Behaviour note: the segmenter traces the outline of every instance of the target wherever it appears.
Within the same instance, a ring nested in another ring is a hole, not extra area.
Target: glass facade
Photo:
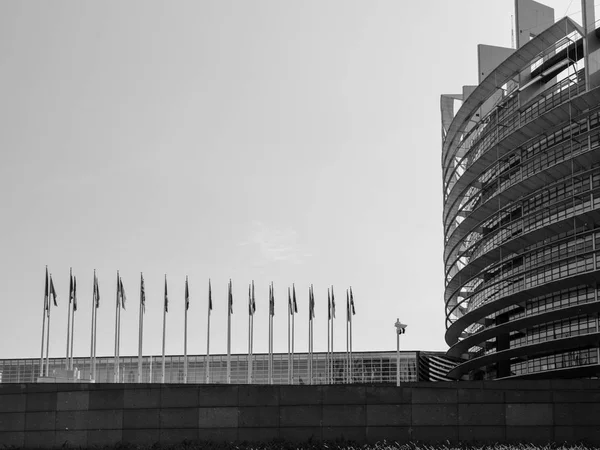
[[[600,242],[600,84],[586,66],[585,39],[580,27],[568,17],[541,29],[523,46],[500,54],[498,48],[480,47],[480,83],[467,95],[442,96],[442,162],[444,189],[446,340],[450,347],[448,354],[465,360],[449,371],[451,377],[492,378],[524,377],[545,372],[551,377],[593,376],[599,372],[600,336],[597,312],[600,308],[598,295]],[[516,4],[516,8],[534,10],[548,7],[525,0]],[[454,100],[462,104],[454,111]]]
[[[353,352],[352,377],[348,377],[347,353],[334,353],[331,375],[326,369],[326,353],[313,353],[313,384],[372,383],[396,383],[396,352]],[[432,372],[442,376],[441,367],[449,368],[455,364],[441,353],[400,352],[400,381],[430,381],[419,376],[419,372],[427,374]],[[29,383],[37,381],[40,371],[40,359],[0,359],[0,383]],[[142,383],[162,383],[162,356],[144,356],[142,360]],[[187,383],[207,384],[206,373],[206,357],[202,355],[188,356],[188,372]],[[165,383],[184,383],[184,356],[165,356]],[[248,384],[248,354],[237,354],[231,356],[231,384]],[[209,359],[210,383],[227,383],[227,355],[211,355]],[[114,383],[115,362],[114,357],[98,357],[96,361],[96,383]],[[120,383],[136,383],[138,379],[138,357],[120,357]],[[268,384],[268,354],[255,354],[253,357],[252,384]],[[273,384],[288,384],[288,353],[273,355]],[[294,354],[293,366],[294,372],[293,384],[309,384],[308,367],[308,354]],[[74,358],[74,367],[78,373],[78,379],[82,381],[90,380],[90,362],[89,358]],[[50,375],[60,377],[66,367],[65,358],[50,358]],[[427,366],[432,359],[431,354],[435,356],[435,367],[430,370]]]

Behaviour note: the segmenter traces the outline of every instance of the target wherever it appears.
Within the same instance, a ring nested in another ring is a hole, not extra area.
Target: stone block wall
[[[430,443],[443,441],[482,442],[583,442],[600,445],[600,380],[458,382],[454,383],[406,383],[401,387],[373,385],[290,386],[117,384],[0,384],[0,445],[34,448],[63,446],[84,447],[128,443],[142,445],[179,443],[184,440],[237,441],[267,441],[281,439],[294,441],[347,439],[361,442],[392,441],[421,441]]]

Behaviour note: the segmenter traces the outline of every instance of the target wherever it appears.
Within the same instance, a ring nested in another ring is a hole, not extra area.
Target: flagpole
[[[185,309],[184,324],[184,384],[187,384],[188,370],[187,346],[187,329],[188,307],[188,278],[186,275],[185,301],[185,306],[184,304]]]
[[[163,325],[162,348],[162,383],[165,384],[165,372],[166,364],[165,353],[166,331],[166,315],[168,306],[167,287],[167,279],[165,273],[165,296],[163,312]]]
[[[228,289],[228,311],[227,334],[227,360],[226,379],[228,384],[232,383],[231,382],[231,318],[232,296],[232,287],[231,280],[230,278]]]
[[[119,299],[120,284],[119,282],[120,278],[119,277],[119,271],[117,271],[117,285],[116,302],[115,325],[115,344],[114,355],[115,353],[114,359],[113,378],[113,382],[118,383],[118,347],[119,343],[118,338],[118,333],[119,311],[120,306]]]
[[[331,305],[330,292],[328,287],[328,310],[327,333],[327,349],[325,367],[325,378],[329,383],[330,373],[330,323],[332,318],[331,315],[332,310],[331,309]]]
[[[294,347],[295,325],[295,307],[296,303],[295,292],[295,286],[293,283],[293,303],[292,308],[293,306],[292,313],[292,327],[291,350],[291,384],[294,384]]]
[[[43,361],[44,356],[45,330],[47,310],[48,302],[50,298],[49,289],[48,270],[46,265],[45,291],[44,294],[43,317],[43,321],[41,341],[41,345],[40,368],[40,377],[44,377],[44,359]]]
[[[209,368],[210,362],[210,319],[212,306],[211,291],[211,283],[209,278],[209,299],[207,307],[208,311],[207,316],[207,351],[205,364],[206,374],[206,384],[210,383],[210,372]]]
[[[72,268],[70,268],[70,274],[69,295],[69,299],[67,311],[68,322],[67,325],[66,348],[66,368],[68,371],[70,362],[69,356],[70,342],[70,332],[71,326],[70,322],[71,316],[71,309],[72,293],[73,285]]]
[[[141,273],[140,284],[140,293],[139,316],[139,326],[138,349],[138,383],[142,383],[143,345],[143,329],[144,299],[145,294],[144,289],[143,273]]]
[[[289,286],[288,289],[288,313],[287,322],[288,328],[287,326],[288,336],[288,384],[291,384],[291,329],[290,316],[292,312],[291,295]]]
[[[71,322],[71,332],[70,355],[70,370],[74,370],[74,363],[73,350],[74,336],[75,316],[74,314],[76,310],[76,300],[77,302],[76,295],[76,276],[73,279],[73,305],[71,309],[71,313],[72,317]]]
[[[93,372],[93,379],[96,380],[96,364],[97,330],[97,309],[99,305],[99,293],[98,280],[94,270],[95,290],[95,300],[94,313],[93,336],[94,334],[93,341],[93,362],[92,366]]]
[[[50,317],[51,307],[52,302],[49,295],[48,302],[48,310],[47,308],[48,323],[46,339],[46,375],[48,378],[50,373],[49,370],[49,347],[50,325]],[[52,289],[53,284],[52,281],[52,277],[50,273],[50,292],[53,296]]]

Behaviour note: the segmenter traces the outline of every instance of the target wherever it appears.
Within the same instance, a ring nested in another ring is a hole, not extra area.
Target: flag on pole
[[[331,302],[332,314],[332,318],[335,319],[335,305],[334,290],[332,285],[331,290]]]
[[[164,299],[164,311],[167,312],[168,312],[168,298],[167,287],[167,283],[166,274],[165,276],[165,280]]]
[[[249,315],[252,316],[253,314],[252,305],[251,288],[251,284],[249,284],[248,297],[248,301]]]
[[[254,314],[256,310],[255,294],[254,285],[254,281],[252,281],[251,301],[252,307],[252,314]]]
[[[100,296],[99,292],[98,279],[96,275],[94,273],[94,290],[96,302],[96,308],[100,307],[99,306]]]
[[[296,297],[295,289],[295,285],[293,285],[293,307],[294,313],[297,313],[298,311]]]
[[[209,305],[208,303],[209,310],[210,312],[213,308],[212,300],[211,287],[211,282],[209,278],[209,284],[208,299]]]
[[[233,314],[233,302],[232,287],[232,283],[230,278],[229,282],[228,291],[228,297],[229,313],[227,314]]]
[[[274,291],[273,284],[271,283],[269,291],[269,312],[270,316],[274,316]]]
[[[293,308],[291,296],[290,289],[288,286],[288,314],[291,315],[293,314]]]
[[[186,275],[185,293],[185,306],[186,312],[189,308],[189,294],[188,279]]]
[[[69,303],[70,305],[73,301],[74,296],[73,281],[73,276],[71,272],[70,276],[69,293]]]
[[[76,278],[74,275],[73,280],[73,311],[76,311],[77,309],[77,302],[76,283]]]
[[[140,296],[142,308],[142,313],[145,313],[145,287],[144,283],[143,274],[141,274]]]
[[[348,290],[346,291],[347,297],[347,309],[346,314],[348,323],[350,320],[350,306],[349,295]]]
[[[328,288],[328,320],[331,320],[332,316],[331,311],[331,303],[330,292]]]
[[[49,287],[48,270],[46,266],[46,271],[44,297],[44,309],[47,310],[48,310],[49,304],[48,306],[49,300]]]
[[[57,304],[57,296],[53,282],[52,276],[50,274],[50,294],[51,294],[53,298],[53,302],[55,306],[59,306]]]
[[[126,297],[121,277],[119,277],[119,281],[120,295],[122,307],[125,310]]]
[[[353,299],[352,289],[350,286],[350,303],[352,314],[353,315],[357,314],[355,312],[354,300]]]
[[[309,299],[309,307],[310,305],[309,312],[309,318],[312,322],[312,320],[315,316],[315,307],[314,294],[313,287],[312,284],[310,288]]]

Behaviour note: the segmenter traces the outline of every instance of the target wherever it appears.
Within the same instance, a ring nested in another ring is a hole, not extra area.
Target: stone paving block
[[[324,426],[322,429],[322,439],[330,441],[341,440],[354,441],[360,443],[366,442],[366,427],[362,426],[361,427],[345,426]]]
[[[279,429],[279,438],[286,441],[295,442],[306,442],[310,440],[322,440],[322,428],[319,426],[310,427],[312,426],[303,426],[287,427],[281,426]]]
[[[430,443],[441,443],[447,441],[454,442],[458,442],[458,426],[453,426],[450,425],[446,426],[412,426],[412,441],[420,441]]]
[[[548,403],[533,403],[529,404],[506,404],[506,426],[516,426],[520,427],[525,426],[529,426],[540,427],[553,425],[553,405]]]
[[[505,401],[507,404],[512,403],[551,403],[553,400],[553,396],[551,391],[533,390],[525,390],[521,391],[517,390],[506,390],[505,393]]]
[[[568,425],[575,426],[600,426],[600,404],[596,403],[558,403],[554,405],[554,424],[564,426]]]
[[[238,426],[238,407],[214,407],[212,408],[198,408],[198,428],[233,428]]]
[[[377,386],[370,385],[365,387],[366,393],[366,404],[410,404],[412,400],[412,389],[403,387],[389,386]]]
[[[511,443],[526,442],[529,444],[545,444],[554,441],[553,427],[549,426],[506,426],[506,442]]]
[[[412,404],[440,404],[444,403],[457,404],[458,398],[457,389],[424,388],[415,389],[412,394]]]
[[[162,429],[161,427],[159,434],[159,442],[164,445],[173,445],[182,443],[184,441],[198,441],[198,428],[188,428],[176,429],[178,428]]]
[[[25,413],[25,430],[39,431],[41,430],[50,431],[54,431],[56,426],[55,419],[56,413],[53,411],[44,411],[40,412],[29,412]]]
[[[368,404],[366,411],[366,422],[367,426],[410,426],[411,423],[412,409],[410,404],[390,405],[376,405]]]
[[[87,447],[95,447],[114,446],[122,442],[123,433],[121,429],[101,429],[97,430],[87,430]]]
[[[0,447],[11,447],[22,448],[24,445],[24,439],[25,433],[22,431],[0,431]]]
[[[55,417],[55,426],[56,431],[62,431],[85,430],[87,429],[88,419],[87,414],[88,416],[88,411],[57,411]]]
[[[240,406],[238,412],[238,426],[247,428],[254,427],[279,427],[279,407],[275,406]]]
[[[126,409],[133,409],[137,408],[146,409],[160,409],[161,391],[159,387],[155,387],[153,388],[129,389],[124,391],[123,407]]]
[[[279,388],[279,405],[318,405],[322,404],[322,386],[311,386],[289,385],[281,385]]]
[[[553,403],[600,403],[600,391],[592,391],[576,390],[566,391],[558,390],[553,392]]]
[[[72,410],[83,411],[87,410],[89,406],[89,391],[73,391],[69,392],[57,392],[56,411],[68,411]]]
[[[122,409],[124,406],[124,394],[125,390],[119,390],[114,389],[110,390],[94,390],[89,392],[89,410],[104,410],[106,409],[111,410]]]
[[[412,422],[413,426],[433,426],[446,426],[450,427],[458,425],[458,404],[412,404]]]
[[[459,403],[504,403],[504,391],[500,390],[469,389],[458,389],[457,391]]]
[[[366,440],[370,443],[375,443],[384,441],[391,442],[398,442],[403,443],[411,440],[411,434],[412,430],[407,426],[368,426],[366,430]]]
[[[26,409],[26,394],[9,394],[5,395],[0,395],[0,413],[7,412],[24,412]]]
[[[236,427],[234,428],[202,428],[198,429],[198,438],[200,441],[223,442],[233,442],[238,440],[238,428]]]
[[[42,411],[56,411],[57,405],[57,392],[41,392],[39,393],[31,393],[27,394],[26,399],[26,410],[31,412]]]
[[[159,419],[159,409],[131,409],[129,410],[123,410],[123,429],[159,429],[160,420]],[[155,443],[159,439],[157,434],[156,439]]]
[[[328,385],[323,387],[322,385],[323,405],[351,405],[349,404],[364,405],[366,402],[366,390],[365,386],[357,385]]]
[[[461,426],[505,426],[505,405],[496,403],[486,404],[465,404],[458,404],[458,424]]]
[[[296,406],[280,406],[279,411],[280,419],[279,423],[281,427],[301,427],[305,428],[316,427],[320,427],[322,423],[322,406],[318,405],[312,406],[307,405],[303,406],[300,405]]]
[[[238,387],[239,393],[239,406],[279,406],[279,386],[273,385],[266,386],[250,385],[241,385]]]
[[[44,448],[53,447],[55,442],[55,432],[52,428],[52,430],[29,432],[25,432],[24,443],[24,448],[31,449]]]
[[[192,407],[187,408],[173,408],[161,409],[159,414],[160,416],[160,429],[174,428],[178,429],[193,428],[198,428],[199,416],[198,408]]]
[[[238,430],[238,436],[237,440],[241,441],[256,442],[269,442],[279,438],[279,427],[266,427],[254,428],[256,427],[248,428],[240,427]]]
[[[234,385],[225,386],[219,385],[210,385],[206,386],[198,386],[198,406],[202,407],[215,406],[238,406],[238,386]]]
[[[323,405],[323,427],[365,427],[366,423],[366,405],[351,405]]]
[[[161,408],[169,408],[198,407],[198,386],[173,386],[163,385],[161,389]]]
[[[0,413],[0,430],[5,431],[25,431],[25,414],[23,411],[18,413]]]
[[[97,410],[95,411],[88,411],[86,415],[87,419],[86,424],[86,429],[90,430],[93,429],[122,429],[123,425],[123,410]]]
[[[68,430],[57,430],[55,434],[55,441],[54,445],[57,447],[80,447],[87,448],[87,430],[80,430],[74,431]]]
[[[505,440],[505,426],[458,426],[458,440],[461,442],[475,442],[489,444],[494,444]]]
[[[122,442],[125,444],[132,444],[138,446],[151,446],[159,442],[159,429],[157,426],[156,428],[144,429],[124,429],[122,432]]]

